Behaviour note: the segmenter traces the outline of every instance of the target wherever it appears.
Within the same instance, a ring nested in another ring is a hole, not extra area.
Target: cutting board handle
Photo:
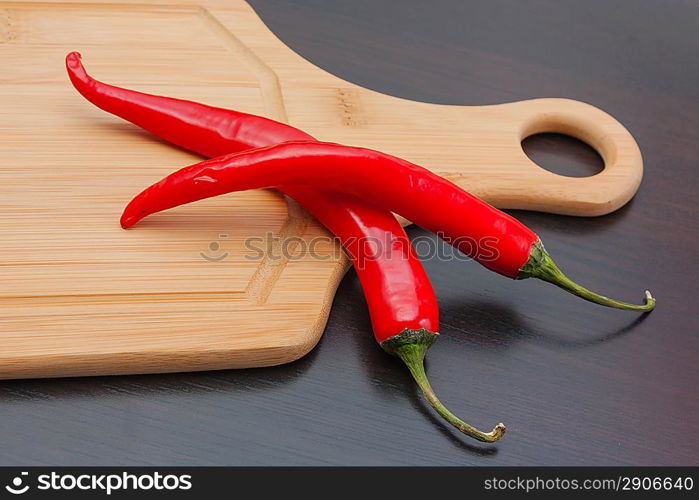
[[[555,183],[564,195],[562,203],[574,211],[583,207],[586,215],[599,215],[607,213],[623,205],[631,199],[637,190],[642,178],[643,166],[641,154],[636,142],[626,128],[610,115],[596,107],[576,100],[552,98],[523,101],[506,105],[516,111],[520,124],[519,133],[515,140],[519,143],[531,135],[547,132],[564,134],[580,139],[595,149],[601,156],[604,162],[604,169],[597,174],[589,177],[576,178],[559,175],[544,169],[527,157],[531,167],[537,169],[540,177],[547,182]]]
[[[215,10],[210,24],[217,26],[227,45],[260,79],[266,114],[272,118],[290,123],[323,140],[377,149],[409,160],[448,178],[498,208],[522,209],[577,216],[598,216],[617,210],[631,199],[640,185],[643,167],[640,151],[631,134],[612,116],[589,104],[569,99],[549,98],[482,106],[441,105],[413,101],[363,88],[320,69],[291,49],[270,31],[249,5],[239,1],[234,16]],[[605,162],[604,171],[590,177],[574,178],[555,174],[536,165],[523,151],[521,141],[528,136],[540,132],[557,132],[579,138],[597,150]]]
[[[575,216],[597,216],[607,214],[621,207],[634,196],[642,180],[643,162],[639,148],[629,131],[613,117],[598,108],[580,101],[560,98],[541,98],[495,105],[469,107],[448,105],[448,116],[461,124],[468,141],[461,151],[470,167],[438,172],[498,208],[531,210]],[[531,135],[548,132],[565,134],[584,141],[600,154],[604,162],[604,169],[595,175],[584,177],[568,177],[544,169],[528,157],[522,147],[522,141]],[[427,126],[437,130],[442,124],[434,119]]]

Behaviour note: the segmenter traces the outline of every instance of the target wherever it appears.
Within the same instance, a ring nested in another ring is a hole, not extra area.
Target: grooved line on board
[[[250,300],[256,304],[260,305],[265,303],[288,261],[287,252],[291,252],[294,248],[288,248],[283,252],[284,239],[301,237],[310,220],[310,214],[289,197],[285,197],[287,205],[287,217],[279,231],[278,238],[272,241],[267,254],[260,263],[253,275],[245,290]],[[265,113],[268,117],[281,122],[288,123],[288,118],[284,104],[282,92],[278,77],[274,71],[268,66],[248,47],[242,42],[204,7],[198,7],[198,12],[201,18],[221,40],[226,48],[236,56],[258,79],[260,86],[260,90],[265,108]],[[270,254],[279,257],[271,259]]]

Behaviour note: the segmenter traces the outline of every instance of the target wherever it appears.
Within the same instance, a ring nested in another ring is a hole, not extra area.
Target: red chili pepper
[[[451,182],[421,167],[401,159],[373,150],[328,143],[302,141],[285,143],[208,160],[179,170],[143,191],[131,201],[124,211],[121,221],[123,227],[130,227],[147,215],[197,200],[235,191],[300,184],[321,189],[329,189],[355,196],[384,209],[393,211],[421,226],[438,233],[448,242],[486,267],[511,278],[539,277],[585,299],[605,306],[646,312],[653,309],[656,302],[647,290],[645,305],[630,304],[605,297],[588,290],[573,282],[561,272],[546,252],[538,236],[519,221],[475,197]]]
[[[403,359],[430,403],[440,415],[464,433],[482,441],[493,442],[501,437],[505,429],[501,423],[490,433],[484,433],[458,419],[437,399],[424,373],[423,360],[426,350],[435,341],[438,330],[438,310],[432,287],[403,229],[390,212],[378,209],[349,195],[301,186],[285,186],[281,190],[309,209],[328,229],[340,238],[355,267],[367,300],[375,337],[385,349]],[[66,58],[66,66],[72,83],[81,94],[98,107],[123,118],[162,138],[195,152],[209,157],[295,140],[314,140],[311,136],[297,129],[265,118],[188,101],[146,94],[105,84],[90,77],[84,69],[78,53],[72,52]],[[366,255],[372,241],[383,246],[374,254]]]

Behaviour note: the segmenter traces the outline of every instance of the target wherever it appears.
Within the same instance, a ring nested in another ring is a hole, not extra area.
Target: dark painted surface
[[[592,288],[623,299],[640,301],[643,289],[650,288],[660,301],[656,312],[644,318],[587,304],[539,281],[510,282],[472,263],[429,260],[426,264],[442,305],[442,337],[429,353],[428,371],[435,387],[449,407],[483,428],[503,419],[510,432],[497,446],[480,446],[445,427],[418,398],[406,370],[375,346],[356,275],[349,273],[339,290],[324,339],[309,356],[291,365],[266,369],[190,374],[1,382],[0,464],[564,464],[699,464],[697,296],[697,210],[699,122],[699,39],[696,35],[699,5],[692,1],[642,2],[397,1],[355,0],[351,2],[252,0],[252,4],[281,39],[316,64],[363,86],[407,98],[453,104],[484,104],[544,96],[564,96],[592,103],[616,116],[635,135],[644,155],[647,176],[635,201],[614,214],[592,220],[521,212],[516,215],[540,233],[552,255],[569,274]],[[526,141],[529,155],[562,174],[587,175],[599,169],[599,157],[574,141],[543,137]],[[437,244],[427,233],[413,227],[412,236]]]

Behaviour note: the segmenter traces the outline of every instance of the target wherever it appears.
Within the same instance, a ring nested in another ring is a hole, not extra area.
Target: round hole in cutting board
[[[527,156],[538,165],[543,168],[557,174],[570,177],[585,177],[594,175],[602,171],[604,167],[604,161],[597,151],[584,142],[573,137],[557,133],[538,133],[525,138],[522,142],[522,147]]]

